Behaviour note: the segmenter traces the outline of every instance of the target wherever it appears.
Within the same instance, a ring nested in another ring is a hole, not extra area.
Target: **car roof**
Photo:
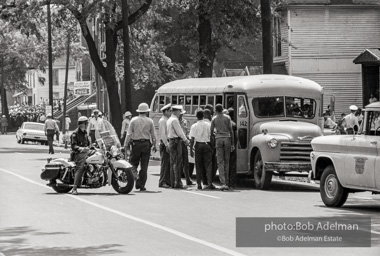
[[[32,122],[25,122],[22,124],[28,124],[39,125],[44,126],[44,123]]]
[[[370,105],[365,106],[365,111],[380,111],[380,102],[374,102],[372,103],[368,104]]]

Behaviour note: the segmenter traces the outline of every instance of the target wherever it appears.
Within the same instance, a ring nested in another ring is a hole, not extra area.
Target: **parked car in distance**
[[[364,120],[360,128],[355,129],[357,132],[353,135],[339,135],[323,136],[313,139],[311,143],[313,150],[310,155],[314,180],[320,180],[320,193],[323,201],[326,206],[335,207],[341,207],[346,201],[349,193],[365,191],[371,191],[375,194],[380,194],[380,101],[367,105],[365,109]]]
[[[45,135],[44,128],[44,124],[35,122],[24,122],[21,127],[17,130],[16,135],[17,142],[23,144],[27,141],[30,141],[39,142],[43,145],[47,145],[47,136]]]

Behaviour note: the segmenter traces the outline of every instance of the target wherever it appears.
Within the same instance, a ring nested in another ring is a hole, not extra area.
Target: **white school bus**
[[[236,148],[237,160],[237,173],[253,174],[255,181],[256,188],[265,189],[269,186],[273,174],[282,174],[286,172],[309,172],[311,168],[310,160],[311,146],[311,139],[322,135],[323,120],[322,116],[323,96],[323,88],[318,84],[310,80],[293,76],[279,75],[257,75],[253,76],[212,78],[199,78],[179,80],[162,85],[156,92],[151,104],[151,116],[158,130],[158,122],[162,115],[160,108],[169,103],[182,105],[186,111],[184,117],[189,123],[189,127],[196,122],[196,110],[205,108],[206,104],[210,104],[214,106],[220,102],[226,109],[230,108],[234,109],[233,121],[237,124],[237,144]]]

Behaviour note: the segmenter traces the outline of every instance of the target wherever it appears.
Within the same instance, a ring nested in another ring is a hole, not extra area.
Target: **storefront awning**
[[[371,49],[367,49],[352,61],[356,64],[365,64],[380,65],[380,49],[378,48],[375,48]]]

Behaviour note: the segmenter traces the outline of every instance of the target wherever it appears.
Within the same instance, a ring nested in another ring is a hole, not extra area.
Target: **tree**
[[[212,76],[213,66],[216,54],[223,46],[227,46],[234,50],[233,40],[246,36],[253,38],[259,37],[261,32],[258,0],[244,0],[240,1],[222,0],[209,0],[199,1],[177,0],[162,0],[160,13],[163,17],[160,25],[166,32],[161,35],[161,39],[164,40],[165,44],[168,48],[178,46],[186,52],[190,60],[185,64],[186,76],[192,76],[196,69],[199,77],[208,77]]]

